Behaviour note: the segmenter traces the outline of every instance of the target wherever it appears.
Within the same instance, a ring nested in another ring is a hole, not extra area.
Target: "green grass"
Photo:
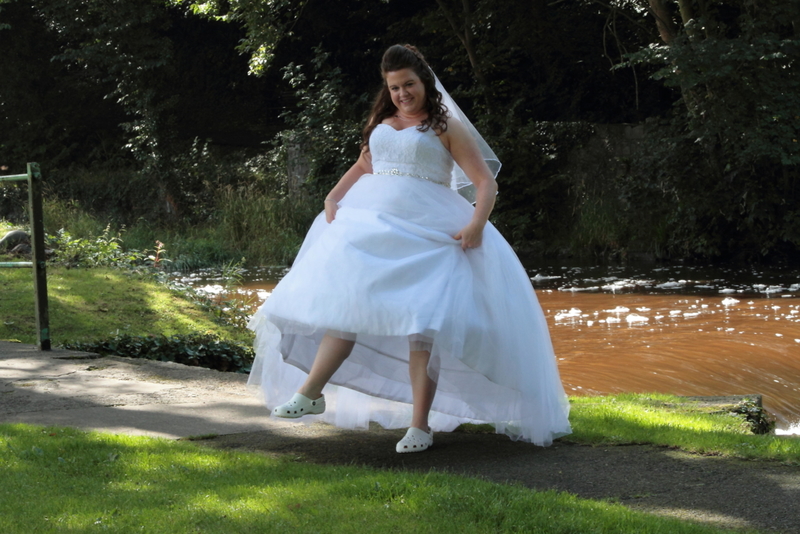
[[[776,460],[800,465],[800,439],[781,436],[752,434],[741,416],[725,413],[714,413],[714,408],[703,407],[698,404],[675,396],[660,394],[621,394],[607,397],[574,397],[570,399],[572,408],[570,418],[574,431],[566,440],[585,444],[608,445],[647,443],[661,446],[676,447],[699,454],[720,455],[747,459]]]
[[[19,425],[0,425],[0,533],[108,531],[112,532],[295,533],[409,532],[420,533],[458,532],[595,533],[714,533],[722,530],[634,512],[614,503],[583,500],[565,493],[532,491],[519,486],[504,485],[452,475],[397,472],[354,467],[317,466],[261,454],[203,448],[193,443]]]
[[[218,324],[210,313],[168,289],[148,276],[111,268],[69,269],[51,266],[48,270],[48,290],[51,339],[55,345],[71,341],[85,341],[105,338],[117,332],[138,336],[162,334],[166,336],[214,331],[223,339],[248,343],[253,340],[250,332]],[[31,269],[4,269],[0,278],[0,339],[36,343],[33,283]]]

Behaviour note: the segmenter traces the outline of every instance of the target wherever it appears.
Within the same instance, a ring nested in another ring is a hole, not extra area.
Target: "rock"
[[[22,256],[30,256],[32,252],[32,249],[29,243],[20,243],[15,246],[8,252],[13,255]]]
[[[30,248],[30,236],[25,232],[21,230],[13,230],[6,234],[0,241],[0,251],[4,252],[8,251],[21,244],[27,244]]]

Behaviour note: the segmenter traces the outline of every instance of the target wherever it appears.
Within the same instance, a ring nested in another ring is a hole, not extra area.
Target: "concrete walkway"
[[[94,354],[63,350],[40,351],[34,346],[0,341],[0,423],[21,423],[66,426],[92,430],[170,438],[176,438],[214,434],[219,435],[268,430],[292,434],[298,425],[270,418],[266,408],[246,390],[247,375],[222,372],[172,363],[116,357],[100,357]]]

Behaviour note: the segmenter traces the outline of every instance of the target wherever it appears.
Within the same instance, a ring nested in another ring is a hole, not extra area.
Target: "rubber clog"
[[[428,449],[433,443],[433,432],[431,431],[427,432],[415,427],[410,427],[407,432],[404,438],[397,443],[396,450],[399,453],[421,452]]]
[[[325,410],[325,402],[324,395],[318,399],[313,400],[299,393],[295,393],[295,395],[287,402],[277,407],[273,410],[273,414],[278,417],[287,418],[298,418],[305,415],[322,414]]]

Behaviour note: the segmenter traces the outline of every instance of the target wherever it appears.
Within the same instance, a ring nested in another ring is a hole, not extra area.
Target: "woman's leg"
[[[413,405],[413,410],[411,426],[425,431],[429,431],[428,419],[429,414],[436,391],[437,384],[428,376],[427,368],[430,357],[430,351],[410,351],[409,372],[412,389]]]
[[[311,399],[318,399],[322,394],[322,390],[333,375],[350,354],[356,341],[343,339],[325,334],[319,346],[318,351],[311,369],[305,382],[297,392]]]

